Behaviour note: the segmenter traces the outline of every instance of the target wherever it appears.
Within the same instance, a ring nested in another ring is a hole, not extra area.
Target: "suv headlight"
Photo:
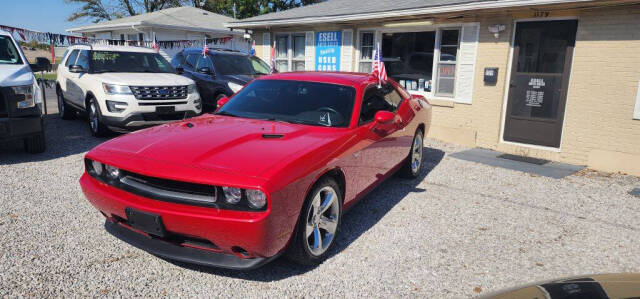
[[[102,85],[105,93],[109,95],[121,94],[122,95],[131,95],[132,93],[131,89],[127,86],[123,85],[119,85],[103,83]]]
[[[25,98],[17,102],[17,108],[21,109],[26,108],[30,108],[35,106],[34,94],[33,89],[33,85],[26,85],[22,86],[16,86],[11,88],[16,96],[22,96]]]
[[[242,85],[230,82],[227,83],[228,87],[235,93],[242,89],[244,86]]]
[[[196,84],[191,84],[189,85],[188,86],[188,93],[191,94],[195,93],[197,91]]]

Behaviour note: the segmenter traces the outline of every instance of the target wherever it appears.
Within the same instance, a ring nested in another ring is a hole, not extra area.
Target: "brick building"
[[[251,30],[256,42],[256,54],[269,62],[271,49],[275,48],[275,62],[279,71],[306,70],[325,70],[370,72],[375,47],[381,49],[389,76],[404,85],[410,93],[424,95],[434,106],[431,137],[455,143],[498,150],[503,152],[588,166],[594,169],[640,175],[640,6],[637,1],[539,0],[450,0],[395,1],[383,0],[331,0],[317,4],[228,23],[228,28]]]

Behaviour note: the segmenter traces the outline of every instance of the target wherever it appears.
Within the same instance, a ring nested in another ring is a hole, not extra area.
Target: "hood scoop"
[[[284,137],[284,134],[262,134],[262,137],[265,139],[278,139]]]

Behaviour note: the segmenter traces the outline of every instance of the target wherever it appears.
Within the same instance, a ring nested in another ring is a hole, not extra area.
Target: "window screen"
[[[370,73],[372,70],[373,53],[374,45],[374,32],[362,32],[360,38],[360,61],[359,68],[360,72]]]

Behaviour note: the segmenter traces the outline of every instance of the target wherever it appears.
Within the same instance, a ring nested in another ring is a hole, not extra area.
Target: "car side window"
[[[376,85],[371,85],[366,89],[363,97],[359,121],[359,125],[365,124],[373,121],[375,114],[379,111],[384,111],[395,112],[401,103],[403,99],[394,87],[390,84],[386,84],[380,88]]]
[[[81,66],[85,71],[89,69],[89,64],[90,58],[89,51],[87,50],[83,50],[81,51],[80,52],[77,61],[75,64]]]
[[[73,50],[69,56],[65,63],[65,66],[68,67],[71,65],[75,64],[76,60],[76,59],[78,55],[79,50]]]
[[[385,101],[391,106],[393,107],[393,110],[390,112],[394,112],[400,105],[403,99],[395,88],[390,84],[386,84],[383,88],[382,93],[383,91]]]
[[[198,57],[202,56],[199,54],[188,54],[186,60],[185,65],[190,68],[195,68]]]
[[[208,56],[202,57],[204,56],[199,56],[199,58],[197,62],[197,69],[203,68],[204,67],[208,67],[212,72],[213,70],[213,66],[211,60]]]

